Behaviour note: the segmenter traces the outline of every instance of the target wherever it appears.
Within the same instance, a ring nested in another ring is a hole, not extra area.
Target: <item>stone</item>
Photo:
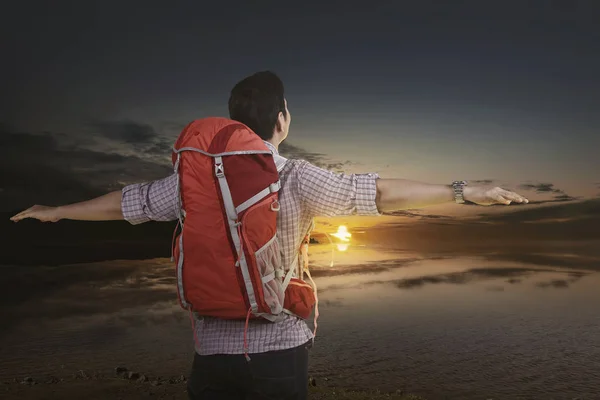
[[[21,383],[22,384],[30,385],[34,385],[37,383],[32,379],[34,378],[29,377],[25,377]]]
[[[136,372],[130,371],[127,374],[127,378],[130,380],[136,380],[140,378],[140,374]]]

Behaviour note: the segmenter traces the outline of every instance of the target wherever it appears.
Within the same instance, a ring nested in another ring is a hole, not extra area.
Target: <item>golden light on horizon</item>
[[[338,231],[336,232],[331,235],[345,242],[349,242],[352,235],[349,233],[347,227],[343,225],[342,225],[338,227]],[[345,250],[340,250],[343,251]]]

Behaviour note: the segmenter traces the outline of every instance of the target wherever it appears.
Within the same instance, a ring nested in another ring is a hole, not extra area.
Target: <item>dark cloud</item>
[[[554,199],[542,200],[530,200],[528,204],[531,205],[541,205],[543,204],[562,203],[574,201],[583,199],[581,198],[583,197],[574,197],[564,194],[566,195],[558,195],[553,198]]]
[[[64,134],[47,132],[43,134],[17,133],[6,124],[0,124],[0,171],[3,175],[0,179],[0,211],[12,211],[38,203],[57,204],[79,201],[121,188],[125,184],[162,178],[172,173],[169,157],[176,137],[184,125],[169,121],[159,124],[161,132],[149,125],[133,121],[96,121],[89,126],[99,135],[117,142],[112,149],[104,147],[100,150],[92,135],[77,137],[68,136]],[[309,152],[296,146],[283,144],[281,153],[289,157],[304,159],[318,166],[332,170],[340,170],[350,163],[331,160],[323,154]],[[160,134],[167,130],[170,137]]]
[[[554,184],[550,183],[541,183],[535,184],[527,183],[519,186],[521,189],[526,190],[532,190],[537,192],[538,193],[550,193],[548,192],[557,193],[562,193],[562,191],[554,187]]]
[[[159,163],[165,163],[172,151],[173,145],[185,125],[170,121],[164,122],[158,124],[159,130],[150,125],[133,121],[127,120],[125,121],[103,121],[91,123],[90,126],[97,135],[113,140],[118,146],[125,147],[144,158],[151,161]]]
[[[537,287],[542,288],[568,288],[570,283],[566,280],[558,279],[556,280],[552,280],[548,282],[540,282],[536,284]]]
[[[511,268],[476,268],[461,272],[397,280],[392,282],[397,287],[401,289],[410,289],[419,288],[425,285],[432,284],[464,284],[479,280],[499,278],[511,278],[507,281],[512,284],[521,282],[521,278],[527,277],[546,272],[558,273],[568,275],[568,272],[549,269]],[[575,280],[558,279],[554,279],[548,282],[539,282],[535,284],[538,288],[566,288]],[[503,291],[504,287],[494,286]]]
[[[162,133],[167,133],[172,135],[177,136],[181,133],[186,126],[187,124],[175,121],[163,121],[159,123],[158,124],[158,131]]]
[[[62,145],[64,135],[46,133],[41,135],[0,132],[0,186],[2,193],[0,200],[0,210],[9,211],[39,203],[54,204],[83,200],[119,188],[125,183],[165,177],[173,171],[166,163],[161,164],[136,157],[90,150],[72,143]]]
[[[169,140],[159,139],[152,144],[148,147],[144,149],[145,152],[162,157],[170,155],[172,151],[174,142]]]
[[[573,197],[569,195],[565,194],[560,194],[555,196],[554,195],[554,199],[559,202],[568,201],[574,201],[580,199],[580,197]]]
[[[533,252],[523,251],[515,251],[507,248],[505,252],[485,255],[484,258],[490,261],[495,261],[514,262],[542,266],[549,266],[563,268],[584,268],[593,269],[600,266],[598,262],[594,258],[565,256],[559,252],[554,253],[548,249],[545,254],[538,254]],[[569,275],[572,277],[581,277],[585,275],[583,272],[577,275]]]
[[[539,200],[530,202],[530,204],[540,204],[562,202],[573,201],[581,199],[577,197],[573,197],[569,195],[563,190],[556,188],[554,184],[550,183],[539,183],[537,184],[527,183],[519,186],[520,189],[524,190],[535,191],[536,193],[549,194],[554,194],[552,199]]]
[[[325,154],[312,152],[306,150],[288,143],[284,142],[279,147],[281,155],[287,158],[294,159],[300,159],[305,160],[319,167],[337,172],[342,170],[345,167],[353,163],[349,161],[335,161],[328,158]]]
[[[151,143],[157,138],[158,134],[152,126],[132,121],[116,121],[112,122],[106,121],[101,122],[94,122],[90,124],[91,128],[97,133],[108,138],[115,140],[133,144],[140,144]]]
[[[129,145],[138,151],[143,152],[145,156],[163,158],[171,153],[173,144],[181,131],[186,125],[177,122],[167,121],[159,124],[159,130],[149,125],[138,122],[126,120],[127,121],[109,121],[95,122],[90,125],[95,132],[106,138]],[[338,172],[340,172],[352,162],[348,161],[342,161],[332,160],[326,155],[321,153],[311,152],[297,146],[285,142],[281,144],[280,149],[282,156],[294,159],[302,159],[322,168]],[[169,139],[165,138],[164,132],[168,133]]]
[[[416,210],[399,210],[395,211],[388,211],[383,213],[383,215],[392,216],[398,216],[411,218],[428,219],[452,219],[451,217],[442,215],[430,214],[424,214],[420,212],[422,211]]]
[[[395,286],[401,289],[409,289],[418,288],[428,284],[439,284],[443,283],[452,284],[463,284],[478,280],[494,278],[510,278],[527,276],[533,273],[542,271],[526,268],[476,268],[461,272],[445,274],[397,280],[392,282]]]
[[[595,219],[600,217],[600,199],[589,199],[565,204],[559,204],[551,206],[532,208],[521,208],[516,211],[508,213],[492,215],[480,215],[481,220],[493,222],[508,222],[512,223],[533,222],[544,221],[554,219],[578,220],[590,218]]]
[[[470,181],[470,183],[474,183],[480,185],[490,185],[495,182],[493,179],[485,179],[483,180],[474,180]]]
[[[479,281],[498,279],[502,279],[512,284],[520,282],[525,278],[537,275],[543,273],[551,273],[568,275],[568,272],[547,268],[543,269],[520,267],[512,267],[502,268],[498,267],[496,268],[475,268],[464,271],[444,274],[421,276],[417,277],[392,280],[375,280],[357,284],[342,284],[329,286],[326,290],[331,290],[352,288],[373,285],[391,284],[400,289],[417,289],[428,285],[447,284],[461,285]],[[556,279],[549,282],[545,282],[537,283],[536,286],[547,288],[563,288],[568,286],[573,280]],[[504,290],[503,286],[492,286],[494,290]]]

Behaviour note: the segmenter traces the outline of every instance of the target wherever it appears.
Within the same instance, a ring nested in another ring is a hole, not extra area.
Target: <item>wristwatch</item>
[[[454,192],[455,202],[458,204],[463,204],[465,203],[464,194],[464,185],[465,187],[467,185],[467,181],[455,181],[452,183],[452,187]]]

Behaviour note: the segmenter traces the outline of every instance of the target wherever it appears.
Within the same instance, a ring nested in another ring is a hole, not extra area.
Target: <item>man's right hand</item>
[[[24,219],[29,218],[36,219],[43,222],[58,222],[61,218],[59,214],[59,207],[52,207],[40,205],[35,205],[9,218],[14,222],[18,222]]]

